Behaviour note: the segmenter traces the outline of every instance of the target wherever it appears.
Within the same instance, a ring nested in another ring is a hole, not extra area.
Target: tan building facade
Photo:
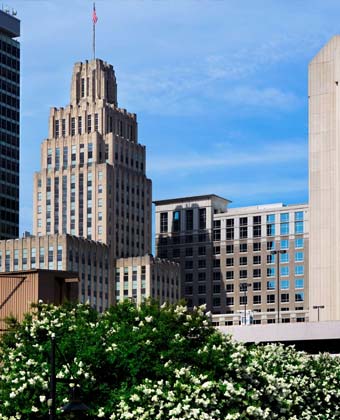
[[[340,133],[339,118],[340,96],[340,36],[336,35],[328,42],[311,61],[309,67],[309,172],[310,216],[310,306],[325,306],[321,311],[322,320],[340,320]],[[317,320],[317,311],[313,310],[311,314],[311,320]]]
[[[48,137],[41,145],[41,170],[34,175],[33,213],[33,233],[38,236],[56,233],[69,234],[101,242],[110,246],[113,258],[142,255],[151,252],[151,209],[152,191],[151,180],[146,177],[145,147],[138,143],[138,136],[136,115],[117,107],[117,85],[113,67],[102,60],[98,59],[75,64],[72,79],[70,104],[64,108],[52,108],[50,113]]]
[[[174,303],[180,299],[180,267],[177,263],[152,257],[151,255],[147,255],[140,257],[133,257],[117,260],[115,271],[115,290],[116,302],[120,302],[126,299],[132,299],[138,304],[142,303],[147,298],[152,298],[158,300],[161,304],[165,302]]]
[[[297,205],[287,206],[279,204],[227,209],[229,201],[215,195],[202,196],[156,201],[156,239],[157,255],[163,258],[168,258],[180,263],[182,296],[187,300],[189,306],[205,304],[214,314],[222,314],[227,324],[237,324],[241,321],[246,322],[247,317],[251,317],[254,323],[303,322],[308,320],[308,266],[309,218],[308,205]]]

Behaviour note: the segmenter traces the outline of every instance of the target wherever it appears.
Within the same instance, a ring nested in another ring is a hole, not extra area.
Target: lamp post
[[[240,283],[240,289],[241,293],[243,290],[244,294],[244,325],[246,325],[246,320],[247,310],[246,312],[247,306],[247,291],[249,286],[250,288],[251,284],[252,283],[243,282],[245,283]]]
[[[276,259],[277,259],[276,263],[277,269],[277,277],[276,275],[277,283],[277,323],[280,323],[280,272],[279,274],[280,266],[280,254],[285,254],[288,252],[285,250],[273,250],[272,252],[271,250],[271,255],[276,255]]]
[[[320,320],[320,309],[324,309],[326,307],[323,305],[315,305],[314,304],[313,309],[317,309],[318,313],[318,323]]]
[[[55,335],[51,335],[51,339],[50,362],[50,399],[48,400],[49,414],[49,420],[56,420],[56,382],[64,382],[69,383],[74,382],[74,379],[68,379],[56,378],[56,350],[65,360],[67,364],[67,362],[64,356],[61,352],[56,343]],[[89,408],[85,404],[81,402],[79,398],[75,395],[76,391],[74,388],[72,391],[72,397],[69,402],[64,406],[62,408],[63,413],[72,415],[73,417],[80,418]],[[70,372],[69,365],[68,367]]]

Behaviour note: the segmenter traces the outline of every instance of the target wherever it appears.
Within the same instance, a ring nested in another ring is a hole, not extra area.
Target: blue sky
[[[216,193],[233,201],[233,207],[274,202],[299,203],[308,201],[308,147],[307,64],[328,39],[340,31],[340,1],[319,0],[98,0],[97,4],[97,56],[113,64],[117,75],[119,105],[138,115],[139,127],[139,141],[147,146],[147,175],[153,179],[153,199],[159,199],[189,195]],[[8,1],[8,6],[16,8],[22,23],[21,178],[21,195],[20,232],[31,229],[33,172],[40,168],[40,144],[46,136],[49,108],[63,106],[69,102],[69,90],[73,63],[91,58],[92,2],[85,0],[31,0]]]

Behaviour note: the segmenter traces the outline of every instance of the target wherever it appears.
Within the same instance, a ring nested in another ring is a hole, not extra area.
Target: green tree
[[[147,302],[137,309],[131,302],[125,302],[110,309],[101,315],[87,305],[66,305],[59,307],[42,304],[37,305],[20,326],[15,325],[14,332],[4,336],[0,343],[0,420],[31,419],[46,417],[49,382],[49,356],[51,335],[55,336],[61,354],[57,353],[57,378],[68,378],[71,383],[57,382],[57,407],[61,407],[68,399],[70,386],[80,386],[83,399],[90,408],[92,417],[115,419],[175,420],[184,419],[214,420],[249,419],[340,419],[340,367],[339,358],[326,355],[311,357],[290,347],[275,345],[247,347],[216,331],[211,325],[202,307],[190,312],[182,305],[176,306],[164,305],[160,308],[156,302]]]

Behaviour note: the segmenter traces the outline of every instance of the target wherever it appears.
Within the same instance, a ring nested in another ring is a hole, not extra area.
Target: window
[[[295,234],[303,234],[304,232],[304,222],[302,221],[298,221],[296,222],[295,223]]]
[[[271,214],[267,215],[266,219],[267,223],[275,223],[275,214]]]
[[[283,249],[289,249],[289,240],[287,239],[282,239],[280,242],[280,248]]]
[[[240,239],[246,239],[248,236],[248,230],[247,226],[241,226],[240,229]]]
[[[213,259],[213,267],[215,268],[219,268],[220,266],[220,259]]]
[[[102,198],[99,198],[98,201],[98,207],[102,207],[103,206],[103,202]]]
[[[234,245],[230,244],[231,245],[226,245],[226,254],[230,254],[234,253]]]
[[[188,257],[192,257],[193,255],[193,248],[186,248],[185,251],[185,255]]]
[[[273,267],[269,268],[267,268],[267,277],[275,277],[275,268]]]
[[[55,138],[58,138],[59,136],[59,120],[56,120],[55,123]]]
[[[302,265],[296,265],[295,268],[295,275],[303,275],[304,273],[304,266]]]
[[[71,136],[74,136],[75,134],[75,119],[73,116],[71,119]]]
[[[214,229],[213,232],[213,240],[216,241],[220,241],[221,237],[221,233],[220,229]]]
[[[256,252],[261,251],[261,242],[254,242],[253,245],[253,251]]]
[[[275,224],[267,224],[266,230],[267,236],[275,236]]]
[[[173,231],[175,232],[179,232],[180,230],[180,210],[179,212],[178,210],[173,212]]]
[[[199,272],[198,275],[198,281],[205,281],[206,279],[206,274],[203,270],[203,272]],[[216,280],[220,280],[220,278],[221,277],[217,276],[221,274],[219,272],[213,272],[213,279]]]
[[[260,278],[261,276],[261,269],[254,269],[253,272],[253,277],[256,278]]]
[[[243,279],[247,278],[247,270],[240,270],[239,273],[239,278]]]
[[[298,278],[296,279],[295,280],[295,288],[297,289],[304,288],[304,279],[302,278]]]
[[[253,219],[253,225],[261,225],[261,216],[254,216]]]
[[[289,222],[289,213],[281,213],[280,216],[280,222],[282,223]]]
[[[254,295],[253,298],[253,304],[261,304],[261,295]]]
[[[82,117],[80,116],[78,116],[78,134],[81,134],[82,132]]]
[[[168,213],[165,212],[160,214],[160,232],[163,233],[168,231]]]
[[[299,212],[295,212],[295,221],[303,221],[303,211],[297,211]]]
[[[275,295],[273,294],[269,294],[271,295],[267,295],[267,304],[271,304],[275,303]],[[269,320],[268,321],[269,323]]]
[[[174,248],[173,251],[173,258],[177,258],[180,257],[180,249],[178,248]]]
[[[198,249],[198,254],[199,256],[206,255],[206,247],[204,246],[200,246]]]
[[[189,231],[193,230],[193,210],[191,209],[187,210],[186,210],[185,214],[186,218],[186,230]]]
[[[253,257],[253,263],[254,265],[258,265],[261,264],[261,255],[256,255],[254,256]]]
[[[254,282],[253,285],[253,291],[261,291],[261,282]]]
[[[220,246],[214,246],[213,249],[213,255],[220,255]]]
[[[226,305],[229,306],[233,306],[234,304],[234,297],[227,297],[226,300]]]
[[[198,294],[205,294],[206,292],[206,285],[204,284],[202,285],[198,285]]]
[[[233,293],[234,291],[234,285],[232,284],[227,284],[226,287],[226,293]]]
[[[234,264],[234,258],[227,258],[226,261],[226,266],[233,266]]]
[[[271,254],[268,254],[267,257],[267,264],[274,264],[275,262],[275,255]]]
[[[233,240],[234,238],[234,219],[227,219],[226,222],[226,239],[229,240]]]
[[[303,302],[304,300],[304,292],[298,292],[300,293],[295,293],[295,302]]]
[[[205,208],[201,208],[200,210],[199,208],[199,229],[206,229],[206,210]]]
[[[239,265],[247,265],[247,257],[240,257],[239,261]]]
[[[240,305],[247,305],[247,300],[248,302],[247,296],[242,295],[241,297],[240,295],[239,303],[240,301]]]
[[[275,250],[275,242],[273,241],[268,241],[267,244],[267,248],[268,252],[270,250]]]
[[[289,289],[290,285],[290,284],[289,280],[281,280],[280,282],[280,286],[281,290],[285,290]]]
[[[287,253],[280,253],[280,263],[288,263],[289,261],[289,254]]]
[[[234,278],[234,271],[227,271],[226,274],[226,280],[233,280]]]
[[[193,241],[193,235],[185,235],[185,242],[188,243],[192,243]]]
[[[96,132],[97,130],[98,132],[98,124],[99,126],[98,121],[98,113],[95,113],[95,127],[94,127]]]
[[[296,238],[295,241],[295,248],[303,248],[304,246],[304,239],[302,238]]]
[[[288,235],[289,233],[289,223],[281,223],[280,228],[280,235]]]
[[[87,133],[91,133],[92,128],[91,127],[92,115],[90,114],[88,115],[87,116]]]
[[[248,221],[247,217],[240,217],[240,226],[247,226],[248,222]]]
[[[206,260],[204,259],[199,259],[198,262],[198,268],[206,268]]]
[[[275,290],[276,286],[276,282],[274,281],[267,281],[267,290]]]
[[[261,225],[254,225],[253,228],[253,237],[256,238],[261,237]]]
[[[220,297],[213,297],[213,306],[215,307],[219,307],[221,305],[220,301]]]
[[[304,260],[304,252],[300,251],[301,252],[295,252],[295,262],[303,262]]]
[[[188,260],[186,261],[185,262],[185,269],[192,269],[193,267],[193,262],[192,260]]]
[[[239,246],[239,250],[241,253],[246,252],[247,252],[247,243],[241,243]]]
[[[66,133],[66,123],[65,119],[62,119],[62,137],[65,137]]]
[[[192,282],[193,280],[193,273],[185,273],[185,282]]]

